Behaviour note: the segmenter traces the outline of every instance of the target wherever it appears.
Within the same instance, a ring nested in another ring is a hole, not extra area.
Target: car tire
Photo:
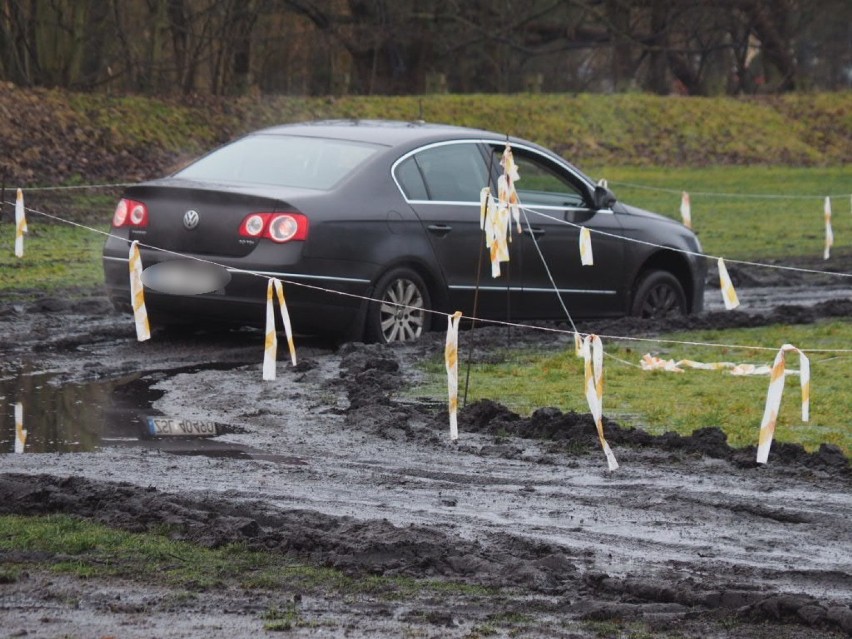
[[[677,278],[671,272],[660,270],[653,270],[643,275],[636,286],[631,307],[631,315],[644,318],[659,319],[685,315],[687,311],[686,297],[683,288]]]
[[[431,321],[431,300],[427,286],[421,276],[410,268],[400,267],[389,271],[380,278],[375,287],[373,298],[382,301],[370,303],[366,319],[365,338],[368,342],[388,343],[415,340],[430,329]]]

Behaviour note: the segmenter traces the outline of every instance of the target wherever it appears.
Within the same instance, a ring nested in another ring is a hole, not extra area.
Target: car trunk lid
[[[148,224],[145,228],[131,230],[130,238],[143,244],[165,250],[196,255],[239,257],[247,256],[258,243],[259,239],[240,236],[240,227],[244,219],[251,213],[291,211],[295,210],[287,201],[278,197],[249,193],[231,187],[220,185],[212,186],[176,181],[151,183],[131,187],[125,191],[124,197],[143,202],[148,208]]]

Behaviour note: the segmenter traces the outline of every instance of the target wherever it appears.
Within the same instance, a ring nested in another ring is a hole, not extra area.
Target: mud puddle
[[[167,415],[153,406],[164,395],[164,391],[153,388],[179,374],[195,374],[203,370],[225,371],[237,367],[233,364],[219,365],[210,362],[204,366],[139,372],[112,378],[83,381],[69,381],[59,372],[34,372],[35,366],[27,362],[24,367],[0,378],[0,454],[16,452],[16,429],[15,404],[19,404],[25,440],[17,451],[19,454],[96,452],[111,446],[139,446],[158,449],[175,454],[190,454],[252,458],[253,451],[247,447],[238,447],[213,440],[217,436],[241,431],[238,427],[223,422],[184,420],[180,414]]]

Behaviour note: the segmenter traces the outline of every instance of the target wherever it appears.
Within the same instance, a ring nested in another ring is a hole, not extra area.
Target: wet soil
[[[234,541],[355,576],[384,575],[459,582],[489,588],[479,591],[420,589],[401,598],[374,593],[342,594],[317,585],[295,592],[226,587],[187,594],[128,580],[80,580],[33,568],[33,557],[0,552],[2,564],[29,566],[17,580],[0,584],[0,616],[7,636],[264,637],[264,611],[297,604],[302,623],[289,629],[292,636],[365,637],[584,637],[649,636],[708,637],[839,637],[852,635],[852,474],[847,457],[830,445],[810,454],[798,446],[774,444],[767,466],[754,464],[754,449],[732,450],[720,429],[704,429],[686,437],[670,434],[657,437],[606,420],[606,434],[622,467],[608,473],[590,416],[544,407],[524,418],[492,400],[466,405],[459,414],[460,440],[449,441],[446,406],[405,393],[420,382],[417,361],[442,352],[443,334],[432,334],[410,346],[336,345],[313,339],[298,340],[299,366],[279,361],[277,381],[261,382],[263,334],[248,329],[156,334],[149,342],[137,343],[129,319],[114,314],[96,291],[87,297],[0,304],[0,374],[52,372],[54,383],[107,380],[140,373],[154,392],[152,410],[175,418],[213,421],[226,426],[213,440],[145,440],[133,434],[85,453],[0,454],[0,513],[64,513],[132,531],[162,531],[165,523],[173,536],[214,548]],[[852,298],[835,296],[805,305],[781,305],[783,292],[769,311],[716,312],[662,323],[629,319],[585,323],[580,330],[615,335],[647,335],[661,330],[812,322],[825,317],[852,318]],[[566,348],[565,335],[513,328],[512,342]],[[462,334],[483,358],[498,328],[479,328]]]

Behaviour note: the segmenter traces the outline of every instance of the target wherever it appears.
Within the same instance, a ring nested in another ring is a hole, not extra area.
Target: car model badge
[[[183,218],[183,222],[184,226],[187,230],[191,230],[197,227],[200,221],[200,217],[197,211],[193,210],[189,210],[185,212]]]

